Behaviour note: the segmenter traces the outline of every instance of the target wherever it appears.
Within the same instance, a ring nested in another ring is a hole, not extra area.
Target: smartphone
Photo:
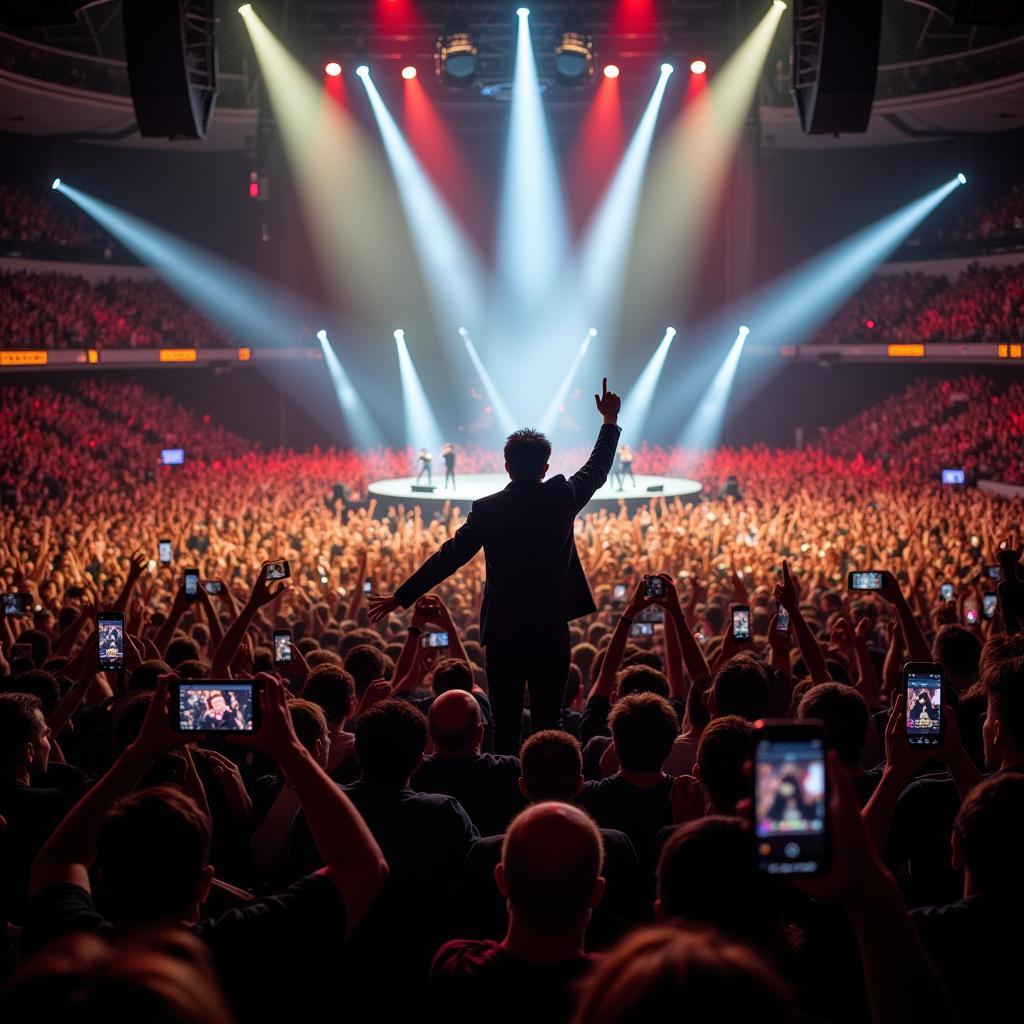
[[[623,583],[616,583],[613,587],[612,597],[613,601],[620,602],[625,601],[627,596],[627,586]]]
[[[884,573],[880,571],[854,571],[849,573],[848,580],[848,589],[852,590],[869,591],[878,591],[882,589],[884,581]]]
[[[372,594],[372,581],[368,579],[364,580],[363,587],[363,593],[367,595]]]
[[[280,665],[290,664],[292,660],[292,635],[290,630],[276,630],[273,635],[274,663]]]
[[[158,541],[158,559],[161,564],[169,564],[172,560],[173,552],[171,539],[162,539]]]
[[[26,642],[14,643],[11,648],[11,662],[22,658],[33,661],[33,649],[31,644]]]
[[[223,593],[223,583],[218,580],[204,580],[202,583],[203,588],[208,595],[219,595]]]
[[[445,648],[449,647],[449,635],[447,631],[431,631],[423,634],[421,643],[424,648]]]
[[[908,662],[903,671],[907,719],[906,728],[909,745],[931,747],[940,746],[943,737],[942,696],[943,670],[941,664],[928,662]]]
[[[286,578],[290,576],[290,571],[288,561],[284,559],[267,562],[266,576],[266,580],[270,581],[282,579]]]
[[[664,596],[665,590],[665,581],[661,578],[657,576],[650,576],[645,578],[644,583],[644,597],[659,597]]]
[[[258,731],[260,725],[259,680],[205,680],[179,680],[173,684],[170,703],[172,723],[176,731],[192,733],[224,732],[233,733],[252,733]]]
[[[29,594],[13,592],[6,592],[1,595],[3,611],[5,615],[15,616],[24,615],[28,610],[30,598]]]
[[[640,621],[636,621],[631,624],[629,634],[632,637],[652,637],[654,634],[654,623]]]
[[[733,607],[732,612],[732,639],[739,641],[749,641],[751,638],[750,607],[746,605],[738,605]]]
[[[100,669],[104,671],[121,671],[125,668],[124,655],[124,624],[125,618],[123,613],[110,611],[97,613],[97,631]]]
[[[780,875],[813,875],[823,873],[831,859],[828,823],[828,790],[823,723],[813,720],[762,720],[755,723],[753,765],[753,810],[757,866],[762,872]]]
[[[940,599],[944,602],[949,603],[955,601],[955,589],[953,584],[949,582],[946,582],[940,585],[939,592]]]
[[[989,564],[985,566],[984,573],[990,579],[998,581],[1002,579],[1002,571],[1000,565],[996,564]]]
[[[75,585],[67,588],[66,595],[68,599],[82,599],[85,595],[85,591],[84,587]]]
[[[194,600],[198,596],[199,580],[199,573],[197,569],[188,569],[184,571],[184,589],[186,597],[190,600]]]
[[[998,604],[998,595],[994,592],[985,592],[983,596],[982,614],[985,619],[990,620],[995,617]]]
[[[964,600],[964,616],[966,625],[976,625],[980,617],[980,611],[977,600],[974,597]]]
[[[776,620],[776,630],[780,632],[788,632],[791,625],[791,618],[789,612],[781,605],[777,605]]]

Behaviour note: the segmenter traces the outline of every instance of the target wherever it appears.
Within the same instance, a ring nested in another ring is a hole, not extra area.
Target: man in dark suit
[[[485,646],[489,693],[494,711],[496,752],[518,753],[524,688],[529,685],[531,718],[535,730],[560,727],[562,699],[570,662],[569,621],[597,610],[575,546],[574,519],[607,478],[612,466],[619,433],[617,418],[621,403],[619,395],[608,391],[606,378],[595,401],[604,422],[588,462],[568,480],[562,474],[545,481],[552,446],[545,436],[533,430],[519,430],[508,437],[504,450],[505,467],[512,481],[505,489],[475,502],[463,526],[391,596],[381,595],[370,599],[370,620],[377,621],[399,608],[406,608],[465,564],[484,547],[487,576],[481,610],[481,643]]]

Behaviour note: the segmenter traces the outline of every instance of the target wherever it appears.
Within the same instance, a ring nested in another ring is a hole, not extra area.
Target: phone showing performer
[[[291,663],[292,659],[292,634],[290,630],[276,630],[273,635],[274,663],[278,665],[286,665]]]
[[[950,603],[954,601],[955,597],[955,589],[953,583],[949,582],[945,582],[940,585],[939,592],[940,599],[945,603]]]
[[[665,596],[665,580],[658,576],[647,576],[644,581],[644,596],[648,598]]]
[[[754,737],[753,778],[753,811],[757,866],[762,872],[779,875],[817,875],[827,868],[830,858],[830,844],[828,824],[828,791],[823,723],[814,720],[756,722]]]
[[[278,559],[266,563],[266,581],[273,581],[283,579],[290,576],[290,569],[288,561],[284,559]]]
[[[906,711],[906,731],[910,746],[935,747],[941,745],[944,731],[942,700],[943,670],[941,664],[928,662],[912,662],[905,664],[903,673]]]
[[[748,605],[737,605],[732,607],[732,638],[737,641],[749,641],[751,638],[750,610]]]
[[[627,592],[627,586],[623,583],[617,583],[613,585],[612,598],[613,602],[623,602],[626,600]]]
[[[366,579],[363,583],[363,591],[364,595],[368,595],[372,594],[373,589],[373,585],[371,579]]]
[[[423,634],[421,642],[424,648],[445,648],[449,647],[449,635],[447,631],[431,631]]]
[[[169,539],[162,539],[158,541],[158,559],[161,564],[167,565],[172,561],[173,553],[172,541]]]
[[[791,618],[789,613],[784,606],[778,603],[776,615],[776,630],[780,632],[788,632],[791,625]]]
[[[121,671],[125,668],[124,651],[124,626],[125,618],[123,612],[98,612],[97,621],[97,636],[100,670],[105,671]]]
[[[170,707],[172,724],[179,732],[198,733],[220,732],[233,733],[253,733],[260,727],[259,680],[245,680],[179,680],[172,685]]]
[[[187,599],[191,600],[195,600],[198,595],[199,589],[199,571],[196,569],[188,569],[184,571],[183,578],[184,592]]]
[[[629,635],[632,637],[653,637],[654,633],[654,622],[636,621],[631,624]]]
[[[848,589],[863,591],[880,591],[884,584],[884,573],[880,571],[854,571],[849,573],[848,580]]]
[[[982,612],[985,619],[990,620],[994,618],[998,607],[998,597],[996,593],[990,591],[983,594],[983,603]]]

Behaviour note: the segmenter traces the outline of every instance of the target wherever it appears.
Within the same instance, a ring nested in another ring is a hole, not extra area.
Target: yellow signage
[[[195,362],[197,359],[197,353],[194,348],[184,349],[161,348],[159,351],[159,362],[175,362],[179,363],[190,362]]]
[[[9,350],[0,352],[0,365],[15,366],[46,365],[48,361],[48,353],[44,350]]]

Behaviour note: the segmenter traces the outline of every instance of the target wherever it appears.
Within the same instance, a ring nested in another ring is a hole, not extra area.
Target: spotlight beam
[[[326,366],[340,407],[353,441],[360,448],[370,448],[380,446],[383,442],[381,431],[365,405],[342,365],[328,337],[327,331],[323,329],[317,332],[317,338],[321,346]]]
[[[645,424],[669,350],[676,333],[674,328],[668,326],[661,341],[624,401],[619,419],[622,431],[622,436],[628,438],[627,443],[633,444],[641,441]]]
[[[596,329],[591,328],[584,337],[572,362],[541,419],[540,424],[540,430],[548,434],[552,431],[557,423],[558,417],[570,389],[593,338],[597,335]]]
[[[438,453],[443,442],[442,432],[422,385],[406,343],[404,332],[400,329],[394,332],[398,358],[404,409],[406,440],[408,447],[414,450],[425,447],[434,454]]]
[[[465,328],[460,328],[459,332],[464,342],[467,351],[494,411],[501,429],[506,434],[513,432],[516,428],[516,422],[512,416],[475,348],[469,333]]]
[[[748,327],[740,326],[735,339],[685,428],[680,440],[683,447],[692,450],[704,450],[713,447],[718,441],[740,359],[749,331]]]

